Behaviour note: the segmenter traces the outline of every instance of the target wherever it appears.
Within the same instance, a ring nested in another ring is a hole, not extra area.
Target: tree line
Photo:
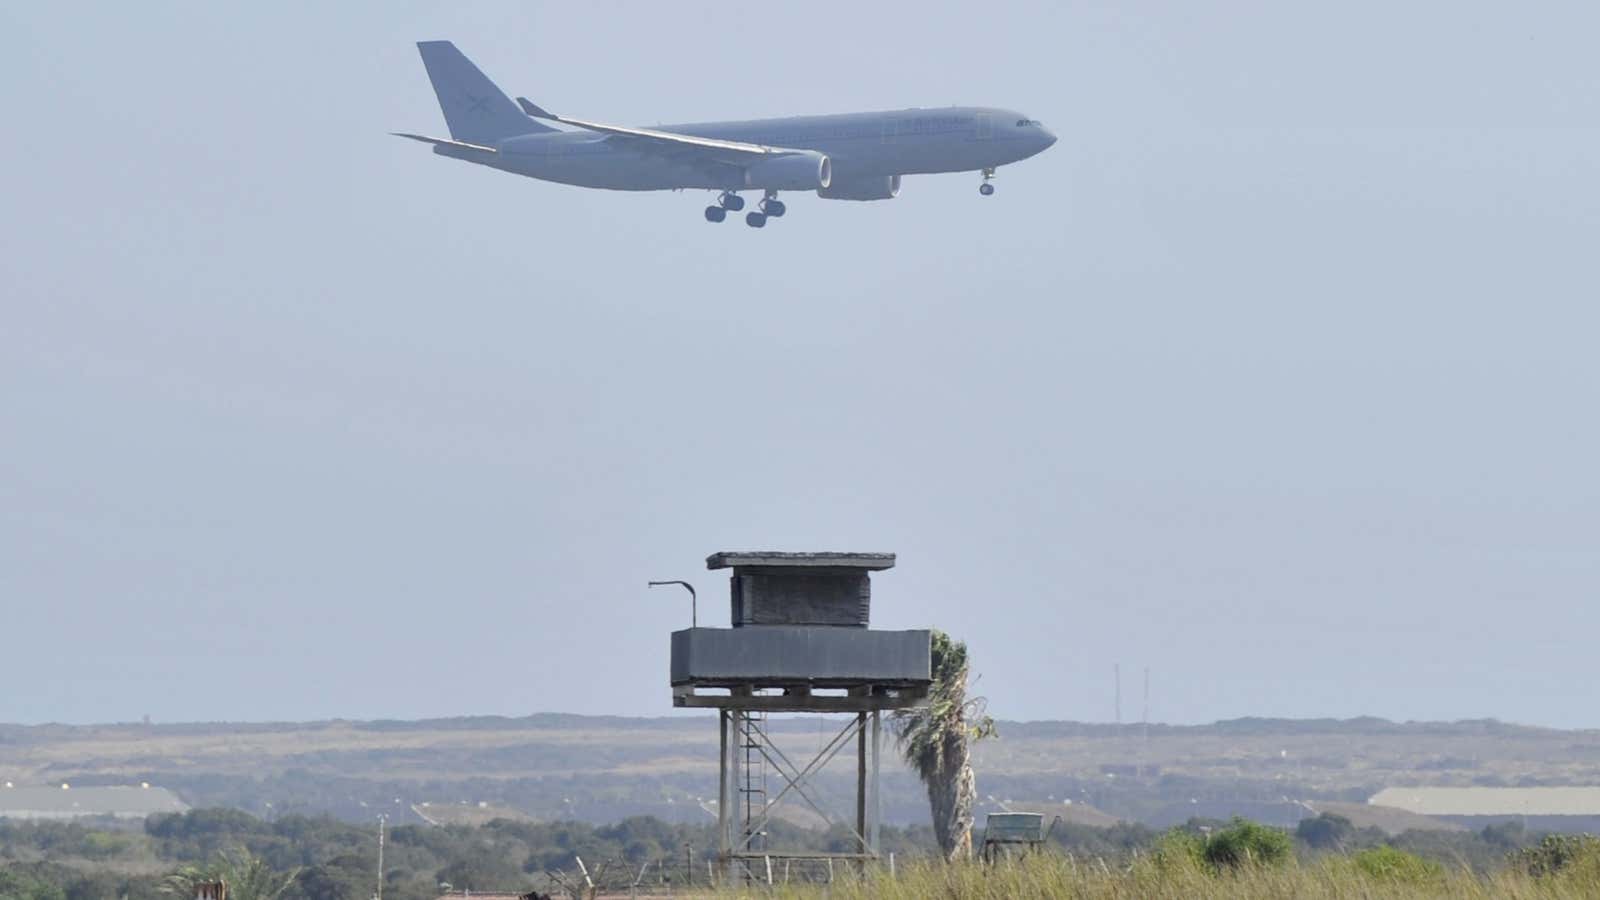
[[[359,825],[328,818],[290,816],[269,822],[232,809],[203,809],[148,818],[140,828],[108,821],[84,823],[0,821],[0,900],[156,900],[189,899],[182,886],[219,873],[235,886],[231,900],[368,900],[376,890],[377,824]],[[715,824],[682,825],[641,816],[608,825],[500,820],[476,827],[405,825],[389,830],[384,855],[384,897],[396,900],[430,900],[447,891],[549,891],[554,885],[546,872],[573,873],[575,856],[631,878],[648,863],[646,882],[704,883],[716,847]],[[1324,814],[1287,831],[1256,826],[1248,832],[1229,832],[1237,823],[1197,820],[1164,832],[1129,823],[1107,828],[1062,824],[1050,834],[1054,852],[1116,864],[1176,847],[1201,848],[1221,860],[1271,836],[1270,846],[1304,859],[1341,853],[1395,865],[1396,853],[1457,869],[1462,863],[1487,873],[1515,859],[1560,859],[1561,841],[1508,822],[1473,832],[1408,832],[1395,836],[1356,827],[1340,816]],[[883,828],[883,850],[904,861],[945,856],[933,828]],[[848,829],[808,830],[774,822],[772,839],[786,846],[835,852],[855,849]]]

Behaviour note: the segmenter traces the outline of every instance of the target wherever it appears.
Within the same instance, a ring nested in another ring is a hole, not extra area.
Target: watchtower
[[[930,683],[931,632],[870,630],[871,574],[894,567],[894,553],[720,552],[707,558],[709,570],[730,569],[731,628],[689,628],[672,633],[671,676],[674,707],[716,708],[719,712],[720,750],[718,807],[719,859],[729,877],[754,874],[751,861],[764,860],[769,879],[771,860],[835,858],[864,862],[877,857],[880,814],[878,779],[882,742],[881,713],[925,703]],[[828,854],[766,847],[766,826],[778,804],[796,797],[827,821],[850,826],[858,848],[853,852]],[[798,766],[770,741],[765,718],[771,712],[842,714],[850,718],[806,765]],[[828,812],[810,781],[852,740],[856,746],[857,765],[854,822]],[[768,769],[781,776],[782,788],[769,798],[766,782]]]

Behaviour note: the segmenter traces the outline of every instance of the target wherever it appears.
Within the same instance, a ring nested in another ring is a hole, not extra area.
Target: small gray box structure
[[[986,818],[985,837],[987,841],[1000,842],[1038,843],[1044,839],[1045,827],[1043,814],[1034,813],[991,813]]]
[[[1002,856],[1009,856],[1013,851],[1024,854],[1043,847],[1054,824],[1060,820],[1059,815],[1046,828],[1043,813],[992,813],[987,816],[981,852],[981,856],[985,861],[992,862]]]

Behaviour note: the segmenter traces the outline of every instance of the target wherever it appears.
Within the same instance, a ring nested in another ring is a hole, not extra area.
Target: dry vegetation
[[[1466,870],[1375,874],[1364,871],[1348,857],[1329,857],[1313,863],[1275,868],[1255,867],[1215,874],[1198,865],[1144,859],[1117,868],[1101,861],[1040,854],[1027,859],[988,866],[977,862],[957,865],[921,864],[901,867],[894,879],[883,871],[862,880],[842,880],[831,885],[782,885],[723,890],[717,897],[828,898],[832,900],[925,900],[936,897],[951,900],[1011,900],[1022,898],[1104,898],[1108,900],[1279,900],[1291,897],[1306,900],[1352,900],[1356,898],[1485,898],[1539,898],[1575,900],[1600,896],[1600,865],[1591,863],[1540,878],[1508,869],[1483,877]]]
[[[686,773],[715,767],[715,723],[701,718],[637,719],[537,716],[521,719],[444,720],[400,723],[324,722],[311,723],[4,727],[0,737],[0,769],[23,777],[68,768],[109,774],[144,771],[167,764],[203,767],[206,771],[259,773],[291,766],[350,775],[370,774],[372,763],[382,760],[386,776],[446,777],[457,772],[452,763],[471,761],[471,774],[554,775],[615,770]],[[1600,732],[1537,729],[1492,722],[1405,725],[1360,719],[1352,722],[1241,722],[1195,727],[1152,726],[1148,729],[1067,723],[1001,723],[1000,739],[974,748],[979,770],[992,775],[1093,775],[1106,763],[1137,763],[1157,767],[1163,772],[1205,778],[1239,778],[1267,773],[1330,789],[1381,783],[1471,784],[1480,780],[1600,783]],[[801,719],[779,732],[805,733],[808,720]]]
[[[1302,784],[1311,789],[1333,791],[1373,784],[1471,785],[1488,783],[1513,785],[1528,781],[1570,784],[1600,783],[1600,732],[1541,729],[1489,721],[1453,723],[1390,723],[1375,719],[1342,722],[1240,721],[1193,727],[1151,726],[1147,733],[1137,724],[1116,728],[1068,723],[1008,723],[1002,726],[1002,740],[975,747],[979,771],[1001,774],[1096,772],[1101,764],[1116,761],[1157,767],[1163,773],[1207,779],[1229,779],[1265,776]]]

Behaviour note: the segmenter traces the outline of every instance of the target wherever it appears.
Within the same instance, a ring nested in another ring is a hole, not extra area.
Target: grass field
[[[708,897],[828,898],[832,900],[1017,900],[1021,898],[1105,898],[1109,900],[1275,900],[1354,900],[1358,898],[1469,898],[1544,898],[1562,900],[1600,897],[1600,867],[1595,860],[1540,878],[1510,868],[1482,877],[1466,869],[1405,871],[1375,874],[1362,869],[1351,858],[1340,856],[1278,868],[1250,867],[1219,874],[1185,863],[1163,864],[1149,858],[1120,866],[1062,856],[1041,854],[1022,860],[987,865],[977,862],[950,865],[922,863],[901,867],[892,879],[885,871],[861,879],[843,879],[830,885],[760,885],[712,893]]]

